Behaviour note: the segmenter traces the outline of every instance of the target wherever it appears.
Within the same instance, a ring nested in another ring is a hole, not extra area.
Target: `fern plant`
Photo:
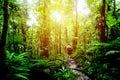
[[[7,52],[7,59],[6,63],[8,67],[7,80],[28,80],[29,72],[29,67],[28,69],[29,60],[28,62],[27,58],[24,57],[28,54],[27,53],[23,53],[16,55],[15,53],[11,53]]]
[[[58,70],[60,71],[55,71],[54,74],[55,80],[69,80],[69,79],[73,80],[77,80],[75,75],[73,74],[71,70],[66,68],[65,68],[63,65],[61,69]]]
[[[119,74],[120,74],[119,69],[120,71],[120,49],[119,51],[120,47],[120,37],[116,38],[118,39],[112,41],[108,43],[99,43],[96,45],[93,46],[97,48],[95,48],[91,47],[88,51],[88,52],[93,54],[92,56],[88,56],[93,58],[90,60],[90,64],[88,65],[86,65],[86,71],[84,72],[88,72],[86,73],[92,77],[90,78],[94,78],[92,79],[97,78],[99,80],[116,80],[120,79]]]

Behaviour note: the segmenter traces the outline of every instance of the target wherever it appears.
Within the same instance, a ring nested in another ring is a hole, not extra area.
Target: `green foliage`
[[[90,60],[90,64],[87,64],[85,68],[85,73],[86,71],[88,75],[91,76],[92,79],[98,78],[96,79],[100,80],[118,80],[120,78],[119,76],[120,72],[119,74],[120,67],[119,69],[120,63],[120,59],[119,61],[120,55],[120,49],[119,51],[120,47],[119,45],[120,43],[120,37],[117,38],[117,39],[108,43],[99,43],[93,46],[96,47],[94,46],[98,47],[96,48],[91,47],[89,51],[90,52],[94,54],[93,56],[88,56],[93,58]]]
[[[107,22],[106,20],[108,26],[109,28],[116,25],[117,23],[117,22],[114,16],[112,14],[114,13],[111,11],[109,11],[107,16],[107,20],[106,18]]]
[[[60,71],[55,71],[54,74],[55,80],[69,80],[69,79],[73,80],[77,80],[75,76],[70,69],[68,69],[63,66],[62,67],[62,68],[58,70]]]
[[[35,61],[31,61],[30,63],[29,70],[30,68],[30,72],[29,75],[30,73],[29,80],[38,80],[42,79],[47,80],[53,80],[53,77],[51,71],[46,62],[48,61],[46,60],[47,61],[44,60],[43,62]]]
[[[108,32],[109,37],[108,38],[109,40],[113,40],[120,36],[120,27],[119,29],[120,23],[119,25],[120,21],[120,17],[119,19],[120,12],[119,8],[120,2],[115,1],[117,0],[111,1],[113,0],[107,0],[107,3],[108,7],[107,5],[108,11],[106,13],[106,21],[108,28],[108,30],[109,34]],[[113,6],[114,2],[114,1],[118,2],[114,5]]]
[[[67,57],[65,47],[67,43],[73,44],[72,48],[74,45],[75,47],[73,40],[76,39],[77,41],[77,47],[76,49],[71,56],[77,60],[79,59],[79,65],[85,69],[85,73],[86,73],[91,76],[95,79],[96,78],[102,80],[112,80],[119,79],[119,72],[120,56],[119,58],[120,50],[120,36],[120,22],[120,11],[119,6],[120,8],[120,3],[116,3],[115,14],[113,14],[114,9],[113,2],[116,0],[106,0],[106,10],[108,6],[110,6],[110,10],[106,11],[106,21],[108,28],[108,41],[113,40],[115,40],[107,43],[96,43],[94,42],[98,40],[98,33],[95,29],[95,21],[99,25],[101,25],[101,23],[97,22],[96,19],[100,20],[100,12],[102,5],[102,1],[104,0],[86,0],[89,8],[90,8],[90,14],[88,15],[81,14],[83,10],[79,11],[79,3],[76,5],[74,0],[38,0],[34,2],[28,2],[32,0],[9,0],[9,25],[6,49],[10,51],[11,52],[7,52],[7,57],[6,62],[8,69],[7,80],[18,80],[16,79],[23,80],[32,80],[40,78],[41,79],[43,78],[49,80],[55,79],[58,80],[66,80],[70,79],[75,80],[76,75],[73,75],[72,70],[65,67],[66,65],[65,61]],[[2,32],[3,20],[3,0],[0,0],[0,36]],[[27,52],[23,53],[22,52],[24,51],[30,51],[29,58],[31,60],[28,60]],[[42,56],[43,53],[48,53],[49,55],[47,58]],[[62,20],[58,21],[56,20],[62,17]],[[87,8],[88,7],[84,7],[86,11]],[[77,0],[78,2],[83,0]],[[31,26],[28,28],[29,24]],[[82,10],[82,6],[80,6],[81,8]],[[76,8],[78,8],[78,12],[77,10]],[[25,2],[28,1],[27,3]],[[55,13],[57,12],[58,14]],[[114,37],[113,39],[111,38]]]
[[[39,59],[34,59],[30,61],[29,70],[30,68],[30,75],[29,79],[32,80],[35,78],[43,79],[47,80],[51,79],[49,80],[53,80],[57,77],[53,75],[55,74],[54,71],[57,73],[59,73],[58,69],[62,68],[61,67],[61,66],[65,66],[65,61],[61,59],[57,58],[54,58],[54,56],[49,58],[42,57]]]
[[[29,72],[29,67],[28,69],[29,65],[28,67],[29,63],[30,62],[26,59],[28,58],[25,58],[28,53],[23,53],[16,55],[15,53],[11,53],[7,52],[7,57],[6,61],[7,59],[6,63],[8,68],[7,79],[8,80],[8,79],[11,80],[17,80],[15,79],[22,80],[28,80]]]

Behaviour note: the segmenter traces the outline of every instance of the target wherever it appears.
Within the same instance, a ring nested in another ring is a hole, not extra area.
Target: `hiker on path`
[[[72,48],[70,44],[69,43],[66,47],[66,51],[67,51],[68,58],[70,58],[72,53]]]

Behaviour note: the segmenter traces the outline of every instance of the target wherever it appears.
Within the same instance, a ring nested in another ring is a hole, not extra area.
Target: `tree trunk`
[[[113,13],[113,15],[116,19],[115,8],[116,10],[116,0],[114,0],[113,7],[114,5]]]
[[[21,32],[22,30],[23,38],[23,43],[24,49],[23,50],[25,53],[26,49],[26,45],[27,47],[26,40],[26,32],[27,34],[26,30],[26,26],[25,22],[26,24],[26,19],[28,15],[27,13],[27,9],[28,3],[27,5],[27,0],[23,0],[24,4],[24,6],[26,6],[24,9],[24,19],[25,19],[23,24],[22,25]]]
[[[106,32],[107,27],[105,17],[105,4],[106,4],[105,0],[102,0],[103,5],[102,6],[100,14],[101,12],[101,20],[100,21],[101,25],[99,26],[100,28],[100,41],[102,42],[106,42],[107,41]]]
[[[77,5],[80,5],[78,4],[77,4],[77,0],[76,1],[76,24],[74,29],[74,33],[73,46],[73,50],[75,50],[77,45],[77,41],[78,33],[78,16]]]
[[[65,31],[66,41],[66,43],[70,42],[68,40],[68,31],[67,27],[65,27]]]
[[[0,79],[3,80],[5,80],[6,72],[6,63],[5,65],[6,60],[6,56],[5,49],[6,41],[8,26],[8,21],[9,17],[8,12],[8,0],[4,0],[4,4],[3,11],[4,11],[3,18],[4,16],[3,24],[3,28],[1,37],[0,46],[0,76],[2,76]]]
[[[59,52],[61,55],[61,24],[59,27]]]
[[[47,9],[48,1],[46,0],[44,0],[44,4],[42,5],[44,5],[43,10],[44,13],[43,18],[43,27],[42,25],[43,29],[42,27],[43,31],[43,35],[44,35],[42,38],[42,45],[43,43],[42,48],[43,52],[42,55],[45,55],[43,56],[48,57],[49,56],[48,51],[49,40],[49,36],[50,32],[49,34],[50,30],[48,26],[48,21],[47,23],[48,17],[47,19],[48,15],[47,16],[48,10]],[[47,50],[47,51],[46,52],[46,50]]]
[[[25,24],[23,24],[22,29],[23,39],[24,51],[25,53],[26,49],[26,35]]]

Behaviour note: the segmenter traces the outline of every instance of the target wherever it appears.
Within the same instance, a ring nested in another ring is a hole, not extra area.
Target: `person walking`
[[[69,43],[66,47],[66,51],[67,51],[68,58],[70,58],[72,53],[72,48],[70,44]]]

